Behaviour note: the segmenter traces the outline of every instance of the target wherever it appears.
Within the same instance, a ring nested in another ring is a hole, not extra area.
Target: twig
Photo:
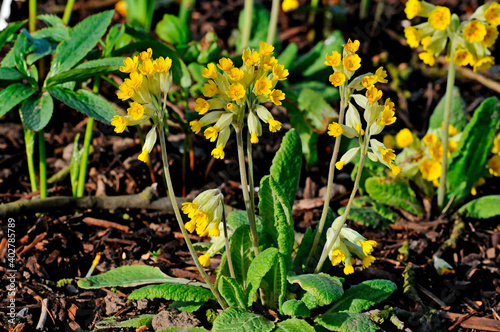
[[[453,330],[459,325],[466,320],[472,316],[476,314],[476,311],[472,311],[465,315],[464,315],[457,320],[453,325],[448,328],[448,331],[452,331]]]
[[[106,228],[114,228],[127,233],[131,231],[130,230],[128,226],[119,224],[114,222],[106,221],[106,220],[89,217],[84,217],[83,222],[89,225],[91,225]]]
[[[48,308],[49,300],[50,299],[46,298],[42,300],[41,313],[36,329],[38,331],[43,331],[45,326],[46,321],[48,316]]]
[[[450,306],[449,306],[435,295],[432,293],[427,289],[417,283],[416,285],[418,286],[421,291],[434,301],[444,310],[449,310],[450,308]]]
[[[35,239],[18,254],[20,256],[26,252],[30,250],[38,243],[42,240],[44,239],[47,234],[47,232],[44,232],[35,237]]]

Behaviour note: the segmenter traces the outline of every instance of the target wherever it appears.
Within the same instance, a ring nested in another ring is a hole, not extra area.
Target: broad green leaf
[[[278,62],[284,66],[284,68],[290,68],[293,64],[294,60],[295,60],[298,53],[298,48],[296,43],[290,43],[277,58],[278,58]]]
[[[268,301],[268,307],[275,309],[279,309],[281,314],[281,309],[286,296],[287,286],[287,276],[288,272],[285,255],[279,253],[277,263],[273,265],[270,271],[264,276],[264,281],[261,286],[265,293],[266,298]]]
[[[262,226],[264,231],[271,235],[273,241],[277,241],[277,232],[275,224],[274,215],[274,200],[271,185],[270,186],[271,176],[267,175],[261,179],[258,193],[259,199],[258,207],[259,209],[259,214],[262,219]],[[275,243],[267,243],[268,246],[271,246]]]
[[[237,308],[228,308],[218,315],[213,324],[212,332],[236,332],[247,331],[270,332],[274,327],[274,323],[268,320],[263,316],[247,312],[245,310]]]
[[[328,305],[340,298],[344,293],[342,284],[339,279],[323,273],[317,274],[307,274],[291,276],[288,276],[288,281],[293,284],[299,284],[301,288],[308,292],[318,300],[320,305]]]
[[[79,23],[69,31],[69,37],[64,41],[59,44],[56,50],[56,54],[52,61],[49,77],[50,77],[63,72],[69,70],[88,54],[94,47],[102,37],[111,21],[111,20],[115,11],[112,10],[99,13],[91,16]]]
[[[104,287],[133,287],[146,284],[155,283],[182,284],[188,284],[198,286],[205,286],[205,284],[197,282],[193,282],[187,279],[177,278],[170,277],[163,273],[159,268],[145,265],[132,265],[128,266],[123,266],[106,272],[99,275],[93,276],[78,280],[78,286],[85,289],[94,289]]]
[[[243,293],[241,285],[237,281],[237,280],[226,276],[222,276],[218,284],[218,289],[220,293],[224,298],[230,307],[235,307],[245,309],[247,308],[245,301],[245,296]]]
[[[325,101],[321,94],[313,90],[308,88],[303,88],[298,96],[298,100],[297,100],[299,109],[304,113],[306,119],[310,120],[309,125],[315,129],[321,132],[325,131],[328,125],[334,118],[338,117],[338,115],[330,105],[329,103]]]
[[[306,332],[315,332],[315,329],[311,326],[305,321],[301,319],[296,318],[292,318],[281,322],[277,324],[277,328],[272,332],[299,332],[297,331]]]
[[[51,119],[54,107],[52,97],[48,93],[44,92],[41,97],[37,94],[31,96],[22,103],[21,111],[25,125],[29,129],[36,132],[44,128],[48,123]]]
[[[307,258],[311,250],[315,235],[315,230],[314,232],[310,226],[304,234],[301,241],[296,254],[294,261],[294,268],[299,270],[295,272],[300,273],[304,271],[302,266]]]
[[[292,77],[302,75],[305,70],[313,63],[320,58],[321,52],[324,45],[323,41],[320,41],[307,53],[298,57],[291,67],[289,69],[290,73]]]
[[[302,296],[301,300],[306,306],[308,309],[312,310],[320,306],[320,301],[311,294],[312,293],[307,292]]]
[[[326,60],[325,56],[333,51],[339,51],[342,55],[342,45],[345,44],[345,41],[340,30],[335,30],[332,34],[325,39],[323,46],[320,51],[317,58],[316,57],[303,73],[304,76],[314,76],[315,79],[322,81],[328,81],[328,77],[332,74],[332,68],[324,64],[325,60]]]
[[[22,79],[25,76],[22,74],[17,70],[13,68],[1,67],[0,68],[0,80],[8,80],[10,81]]]
[[[206,329],[202,327],[186,326],[179,326],[177,327],[172,327],[165,329],[163,329],[156,332],[207,332],[207,330]]]
[[[457,128],[459,131],[463,131],[467,123],[467,114],[466,107],[465,103],[461,97],[459,89],[457,87],[453,87],[451,99],[450,124]],[[429,123],[429,129],[437,128],[441,128],[442,123],[445,109],[445,103],[446,95],[442,97],[442,98],[434,110],[430,118]]]
[[[486,219],[498,216],[500,216],[500,195],[490,195],[478,198],[466,204],[460,208],[459,213],[463,213],[466,217],[478,219]]]
[[[105,58],[106,58],[110,57],[111,53],[113,50],[118,41],[123,35],[125,32],[125,26],[122,24],[115,24],[110,28],[106,37],[103,50],[103,54]]]
[[[205,302],[185,301],[175,301],[168,305],[170,309],[175,309],[181,312],[194,312],[198,310]]]
[[[283,189],[275,180],[272,175],[269,179],[269,183],[271,187],[274,203],[274,227],[276,228],[278,236],[278,246],[280,253],[284,256],[287,261],[287,267],[291,262],[291,254],[294,243],[294,234],[292,212],[291,206],[289,204]]]
[[[285,302],[284,303],[282,307],[282,311],[284,315],[295,317],[310,317],[310,311],[307,307],[302,301],[293,299]]]
[[[415,193],[411,188],[407,180],[397,177],[393,178],[381,177],[371,177],[366,180],[365,184],[366,190],[370,197],[374,199],[376,202],[397,208],[400,208],[413,214],[419,216],[424,216],[424,209],[416,197]]]
[[[10,85],[6,88],[0,91],[0,105],[2,105],[0,108],[0,118],[4,115],[14,107],[31,96],[38,91],[30,86],[19,83],[15,83]]]
[[[14,45],[13,49],[13,53],[15,65],[19,72],[23,74],[26,77],[30,77],[26,60],[26,54],[28,51],[30,44],[28,38],[29,34],[24,28],[19,34]],[[31,82],[29,82],[33,85],[37,85]]]
[[[48,87],[65,82],[72,81],[77,81],[100,75],[103,75],[118,71],[120,66],[123,65],[123,58],[117,57],[107,58],[94,60],[86,62],[74,68],[64,72],[62,72],[49,78],[48,79],[46,84]]]
[[[368,226],[375,227],[385,228],[389,223],[398,221],[399,216],[389,208],[381,204],[376,203],[374,200],[367,196],[362,197],[353,200],[353,205],[351,209],[349,214],[349,218],[357,222]],[[345,210],[344,206],[337,211],[339,215],[344,214]]]
[[[397,287],[392,281],[380,279],[376,279],[372,280],[368,280],[353,286],[345,291],[344,295],[332,306],[327,310],[326,314],[331,314],[337,312],[342,312],[342,311],[359,313],[388,298],[397,288]]]
[[[134,291],[129,295],[128,299],[152,299],[161,298],[166,300],[183,301],[204,302],[215,298],[209,289],[202,287],[189,284],[169,284],[165,283],[163,284],[145,286]]]
[[[156,26],[155,31],[160,38],[165,41],[173,45],[184,44],[188,42],[190,37],[190,33],[189,26],[180,20],[177,16],[169,14],[165,14],[160,22]]]
[[[45,39],[58,43],[68,39],[69,35],[69,30],[67,27],[63,26],[60,26],[56,27],[51,27],[42,29],[35,32],[34,32],[32,36],[37,39]]]
[[[111,120],[117,113],[108,101],[101,97],[96,95],[89,91],[82,89],[76,91],[76,92],[55,86],[53,87],[48,87],[46,90],[54,97],[69,106],[106,124],[110,124]]]
[[[235,230],[241,226],[246,225],[248,225],[248,216],[246,211],[239,210],[237,211],[232,211],[227,215],[226,220],[229,226],[233,227]]]
[[[14,34],[29,20],[22,20],[24,21],[13,22],[8,24],[8,25],[4,30],[0,32],[0,49],[2,49],[5,44],[9,41],[9,39],[13,38]]]
[[[356,332],[360,331],[367,332],[374,332],[380,329],[376,324],[371,321],[369,316],[364,314],[358,313],[341,312],[341,313],[324,314],[316,318],[315,322],[320,325],[324,327],[330,331],[349,332]]]
[[[306,88],[312,90],[321,95],[321,96],[327,103],[332,104],[338,102],[340,98],[339,89],[331,85],[330,82],[326,83],[315,80],[303,80],[305,81],[298,82],[289,89],[294,92],[298,96],[302,90]],[[335,113],[335,117],[338,117],[337,113]]]
[[[290,121],[292,125],[298,132],[300,136],[302,144],[302,152],[306,160],[306,168],[311,169],[317,162],[317,143],[319,138],[319,134],[313,130],[309,124],[301,114],[296,114],[294,115],[289,113],[291,117]],[[287,110],[292,110],[285,101],[283,104]],[[297,113],[301,112],[297,108]]]
[[[142,326],[147,326],[148,328],[152,328],[152,323],[154,315],[152,314],[145,314],[123,321],[118,321],[116,317],[109,317],[97,322],[95,327],[98,329],[123,328],[138,328]]]
[[[462,133],[462,137],[456,151],[449,162],[447,180],[447,201],[453,199],[452,207],[459,205],[469,194],[473,185],[477,182],[482,173],[487,162],[487,160],[496,131],[500,121],[500,104],[498,98],[494,97],[490,97],[484,101],[476,110],[471,120],[467,125]]]
[[[66,27],[66,26],[62,20],[61,18],[60,18],[56,15],[49,14],[45,14],[43,15],[39,15],[36,17],[46,23],[49,27]]]
[[[258,50],[260,41],[266,41],[270,19],[268,10],[260,3],[254,1],[253,7],[251,23],[250,40],[249,38],[248,46]],[[238,22],[239,34],[236,44],[236,51],[242,51],[241,45],[242,39],[242,34],[244,23],[245,12],[243,9],[240,13]],[[272,43],[272,44],[276,46],[276,43]]]
[[[278,261],[278,257],[279,253],[277,248],[269,248],[264,251],[254,258],[248,270],[247,305],[251,306],[254,301],[254,298],[261,283],[264,277]]]

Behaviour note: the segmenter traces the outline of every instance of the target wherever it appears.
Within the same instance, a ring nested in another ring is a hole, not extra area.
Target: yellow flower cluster
[[[124,65],[119,68],[122,73],[129,73],[129,76],[119,88],[120,90],[117,94],[118,98],[122,100],[132,100],[125,116],[115,115],[111,121],[111,125],[115,127],[115,132],[122,133],[127,126],[141,124],[152,118],[154,125],[147,135],[143,149],[138,159],[145,162],[156,141],[156,127],[164,109],[162,103],[172,84],[172,75],[170,70],[172,65],[172,59],[162,57],[152,60],[152,49],[150,48],[131,58],[129,57],[124,60]]]
[[[494,155],[489,159],[488,164],[489,173],[494,176],[496,177],[500,177],[500,134],[499,134],[494,138],[493,145],[491,151]]]
[[[234,67],[233,61],[228,58],[221,58],[218,64],[210,63],[202,71],[202,75],[209,80],[204,86],[204,96],[211,99],[200,98],[196,99],[195,111],[199,114],[204,116],[199,120],[190,121],[191,130],[195,133],[199,133],[203,127],[210,126],[204,130],[204,136],[212,142],[217,141],[216,148],[211,152],[214,158],[223,159],[225,155],[224,148],[229,138],[230,132],[230,125],[242,127],[245,116],[245,109],[248,108],[247,121],[252,143],[258,143],[259,138],[262,134],[262,127],[260,120],[269,125],[270,132],[275,132],[281,129],[281,123],[275,119],[269,111],[261,104],[271,102],[276,105],[281,105],[286,95],[276,87],[277,83],[287,79],[288,70],[283,67],[273,55],[274,47],[264,42],[260,42],[260,47],[259,51],[248,49],[244,51],[242,56],[243,64],[240,68]],[[217,110],[209,113],[212,110]]]
[[[282,3],[282,9],[284,13],[289,12],[298,9],[299,5],[300,5],[298,0],[284,0]]]
[[[185,224],[185,229],[192,233],[196,230],[197,234],[202,237],[207,236],[211,236],[216,237],[220,236],[220,230],[219,225],[222,219],[223,209],[223,196],[219,189],[210,189],[212,190],[207,190],[201,193],[191,202],[182,203],[182,210],[191,220]]]
[[[456,48],[453,59],[456,65],[461,66],[471,65],[475,71],[488,69],[495,63],[495,59],[491,55],[489,48],[493,46],[498,36],[497,28],[500,23],[500,4],[493,2],[482,5],[471,15],[469,19],[461,23],[457,15],[452,15],[447,7],[433,5],[425,1],[415,0],[410,0],[406,3],[405,12],[409,20],[418,16],[428,18],[427,22],[414,26],[406,27],[404,31],[409,47],[416,48],[421,44],[424,50],[418,57],[426,64],[433,66],[435,62],[435,56],[439,55],[446,47],[447,39],[453,40]],[[450,59],[450,48],[447,48],[447,59]]]
[[[368,268],[375,261],[375,257],[371,255],[373,251],[373,248],[377,246],[377,242],[372,240],[368,240],[353,229],[343,226],[328,256],[330,259],[333,266],[336,266],[343,262],[344,266],[344,274],[348,275],[354,273],[354,270],[352,262],[352,254],[356,255],[360,260],[361,258],[363,268]],[[338,216],[327,232],[327,242],[325,247],[329,246],[332,240],[335,230],[338,229],[342,216]]]

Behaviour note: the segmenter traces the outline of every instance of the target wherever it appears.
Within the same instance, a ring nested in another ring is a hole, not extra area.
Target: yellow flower
[[[252,144],[255,144],[259,142],[259,139],[256,133],[251,133],[251,138],[250,140]]]
[[[238,100],[244,98],[246,94],[246,91],[244,87],[241,83],[234,83],[229,86],[228,96],[233,100]]]
[[[144,51],[140,53],[138,57],[140,62],[145,62],[147,60],[151,59],[152,55],[152,49],[150,48],[148,48],[147,51]]]
[[[329,76],[329,80],[333,86],[338,87],[340,86],[344,83],[346,79],[345,75],[341,72],[338,71]]]
[[[137,120],[141,118],[144,114],[144,107],[140,104],[139,103],[134,101],[131,105],[131,107],[127,109],[127,114],[130,116],[132,120]]]
[[[492,47],[494,45],[499,33],[498,32],[497,27],[491,25],[487,25],[489,26],[486,26],[486,34],[483,40],[482,42],[481,40],[481,45],[486,48]]]
[[[288,69],[284,69],[284,65],[277,64],[273,67],[272,71],[273,75],[273,80],[286,80],[289,73]]]
[[[336,67],[340,64],[341,60],[341,56],[339,52],[335,51],[332,51],[332,54],[325,54],[326,59],[327,60],[323,63],[328,66]]]
[[[375,79],[376,79],[376,82],[385,83],[386,83],[389,81],[385,78],[387,78],[387,72],[382,68],[384,67],[379,67],[376,71],[374,75],[371,76]]]
[[[345,254],[340,249],[336,249],[332,251],[331,258],[331,262],[333,266],[339,265],[341,262],[345,260]]]
[[[366,94],[367,99],[368,97],[368,102],[372,105],[376,103],[382,96],[382,91],[373,86],[371,86],[367,89]]]
[[[438,161],[430,159],[425,159],[420,163],[419,168],[422,174],[422,177],[428,181],[434,181],[438,179],[441,175],[441,169],[442,171],[441,163]]]
[[[386,147],[390,149],[394,149],[395,147],[395,141],[394,136],[393,136],[389,134],[385,134],[383,138],[383,143]]]
[[[500,156],[498,155],[494,155],[493,157],[489,159],[488,164],[490,174],[491,174],[496,177],[500,177]]]
[[[188,215],[189,218],[193,218],[198,209],[198,203],[194,202],[186,202],[182,204],[182,209],[183,213]]]
[[[407,2],[404,10],[408,19],[410,20],[414,18],[419,14],[422,9],[421,2],[417,0],[408,0]]]
[[[219,90],[215,82],[211,80],[206,83],[205,83],[203,88],[204,92],[204,96],[209,98],[219,93]]]
[[[153,61],[153,65],[157,73],[167,73],[170,69],[172,65],[172,61],[169,57],[165,58],[164,58],[160,56],[160,57]]]
[[[125,84],[131,88],[132,89],[136,91],[140,89],[143,82],[143,75],[137,72],[132,72],[129,79],[125,79]]]
[[[219,61],[218,65],[217,63],[218,68],[224,71],[229,71],[231,70],[233,66],[233,62],[231,59],[227,58],[221,58]]]
[[[272,69],[278,62],[278,61],[275,57],[267,56],[262,59],[261,58],[260,65],[262,66],[263,70],[267,72],[267,71]]]
[[[205,99],[201,98],[197,98],[196,101],[195,107],[195,111],[201,115],[202,115],[208,112],[210,106],[208,102]]]
[[[244,51],[242,57],[243,61],[245,62],[247,66],[252,66],[256,64],[260,59],[261,57],[259,53],[260,52],[254,51],[253,52],[249,49],[248,49]]]
[[[347,56],[342,59],[342,62],[345,68],[349,71],[355,71],[361,67],[361,58],[356,54],[352,54]]]
[[[399,166],[394,164],[390,164],[390,167],[393,175],[396,176],[400,173],[402,168]]]
[[[485,20],[490,24],[496,27],[496,26],[500,25],[500,4],[496,2],[492,2],[487,9],[484,14]]]
[[[204,78],[211,79],[216,79],[217,77],[217,72],[216,65],[213,63],[209,63],[207,66],[207,68],[203,68],[202,71],[202,75]]]
[[[368,255],[362,258],[362,265],[364,269],[366,269],[370,267],[375,260],[376,260],[374,256],[370,255]]]
[[[396,120],[394,108],[394,103],[390,101],[390,98],[388,98],[385,103],[383,111],[382,110],[380,121],[379,119],[379,124],[384,126],[393,124]]]
[[[476,188],[486,183],[485,179],[482,177],[480,177],[477,183],[475,183],[471,189],[471,194],[474,196],[478,195],[477,194],[477,190]]]
[[[115,5],[115,9],[122,17],[126,17],[128,13],[126,2],[127,1],[122,0],[120,1],[118,1]]]
[[[455,53],[454,60],[455,64],[459,66],[467,66],[467,65],[472,63],[473,62],[473,58],[472,54],[465,49],[458,49]]]
[[[192,133],[198,134],[201,130],[202,126],[200,121],[196,120],[194,120],[189,123],[192,131],[194,132]]]
[[[422,138],[422,142],[427,146],[431,146],[431,145],[436,143],[438,139],[436,135],[432,134],[427,134]]]
[[[426,51],[428,52],[423,52],[419,54],[419,58],[426,64],[432,66],[434,66],[435,62],[435,59],[433,54],[434,53]]]
[[[362,81],[362,85],[367,89],[371,87],[372,86],[377,83],[376,80],[377,79],[373,76],[365,76]]]
[[[343,161],[339,161],[335,163],[335,166],[338,170],[342,170],[345,164],[345,162]]]
[[[156,72],[156,70],[151,59],[147,59],[138,66],[139,70],[141,73],[142,74],[148,77],[148,78],[154,76],[154,75]]]
[[[276,105],[282,105],[281,100],[283,100],[285,99],[285,95],[281,90],[277,89],[273,89],[269,95],[270,98],[272,102]]]
[[[220,236],[219,222],[215,222],[210,230],[208,234],[211,237],[216,237]]]
[[[354,273],[354,269],[352,265],[345,265],[344,269],[343,271],[345,275],[353,274]]]
[[[272,55],[274,51],[274,46],[270,45],[263,41],[260,41],[259,46],[259,53],[261,57],[264,57]]]
[[[352,41],[349,38],[347,44],[343,44],[344,49],[350,53],[354,53],[358,51],[360,44],[359,40]]]
[[[442,161],[443,147],[441,142],[437,142],[429,147],[429,153],[431,156],[433,158],[439,161]]]
[[[112,125],[116,128],[113,130],[117,133],[122,133],[128,125],[129,121],[128,119],[124,117],[119,115],[115,115],[111,120],[111,125]]]
[[[207,267],[210,266],[210,255],[208,254],[204,254],[198,257],[200,263],[203,267]]]
[[[125,83],[124,83],[119,87],[120,91],[117,94],[118,98],[122,100],[126,100],[132,98],[135,94],[134,90],[131,88]]]
[[[430,12],[428,20],[428,22],[433,29],[443,31],[448,27],[450,23],[450,19],[451,15],[450,10],[446,7],[440,6],[436,6],[434,10]]]
[[[255,83],[254,88],[256,95],[269,95],[271,92],[272,82],[265,76],[260,77]]]
[[[395,160],[396,156],[393,149],[384,149],[381,147],[379,147],[379,150],[381,154],[381,158],[385,163],[390,164],[391,164],[392,161]]]
[[[342,135],[343,131],[342,127],[336,122],[334,122],[328,125],[328,135],[335,137]]]
[[[420,31],[411,26],[407,26],[404,30],[405,37],[407,40],[408,45],[412,48],[416,48],[418,47],[420,43],[421,35]]]
[[[432,40],[432,37],[430,36],[426,36],[428,37],[424,37],[421,41],[422,46],[425,52],[426,51],[431,51],[428,48],[428,47],[430,44]]]
[[[299,6],[299,1],[297,0],[284,0],[282,3],[282,9],[284,13],[296,10]]]
[[[372,240],[366,240],[360,242],[362,247],[363,253],[366,255],[370,255],[373,251],[375,249],[372,249],[378,245],[376,241]]]
[[[408,146],[412,144],[414,139],[413,140],[413,135],[411,131],[407,128],[405,128],[398,132],[398,134],[396,136],[396,142],[399,147],[403,148]]]
[[[245,73],[244,71],[238,68],[232,68],[228,73],[229,78],[233,81],[236,82],[240,81],[244,77]]]
[[[458,145],[458,142],[454,140],[449,140],[448,145],[448,150],[449,154],[453,154],[457,149]]]
[[[149,154],[147,149],[144,149],[138,157],[138,160],[143,162],[146,163],[149,157]]]
[[[491,152],[495,154],[499,154],[500,156],[500,134],[499,134],[494,138],[493,145]]]
[[[210,140],[210,142],[215,142],[217,138],[219,132],[219,128],[216,126],[212,126],[214,127],[209,127],[204,131],[204,135],[206,139]]]
[[[139,62],[137,55],[132,58],[128,57],[124,59],[123,64],[124,62],[124,66],[120,66],[119,69],[121,72],[126,73],[131,73],[137,71],[138,62]]]
[[[271,118],[269,118],[268,121],[269,126],[269,130],[274,133],[280,130],[282,126],[281,122],[278,121]]]
[[[459,132],[459,130],[451,124],[450,124],[448,129],[448,133],[449,137],[452,137],[458,134]],[[443,122],[441,126],[443,127]]]
[[[476,73],[479,70],[483,71],[489,69],[495,62],[495,61],[494,57],[490,56],[485,56],[487,57],[483,57],[476,60],[473,65],[473,69]]]
[[[483,40],[486,35],[486,27],[478,20],[471,20],[463,30],[463,36],[466,41],[470,43],[479,42],[483,41]]]
[[[225,155],[222,145],[217,145],[217,147],[216,148],[212,150],[211,154],[214,158],[219,159],[224,159]]]

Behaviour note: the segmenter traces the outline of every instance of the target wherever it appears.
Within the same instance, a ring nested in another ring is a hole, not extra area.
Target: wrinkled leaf
[[[303,301],[293,299],[285,302],[284,303],[282,307],[282,311],[284,315],[295,317],[310,317],[310,311],[304,303]]]
[[[486,219],[498,216],[500,216],[500,195],[490,195],[478,198],[466,204],[460,208],[459,213],[463,213],[466,217],[478,219]]]
[[[218,315],[213,324],[212,332],[234,332],[249,331],[270,332],[274,327],[274,323],[268,320],[263,316],[247,312],[245,310],[237,308],[228,308]]]
[[[334,118],[338,116],[332,107],[325,100],[322,95],[317,92],[309,88],[305,88],[301,90],[298,96],[298,105],[299,109],[303,112],[307,119],[310,120],[310,125],[315,129],[321,132],[325,131],[327,127],[329,122]]]
[[[170,304],[169,305],[169,309],[175,309],[181,312],[194,312],[198,310],[205,302],[185,301],[175,301]]]
[[[281,322],[277,324],[277,328],[272,332],[299,332],[297,331],[306,332],[315,332],[315,329],[311,326],[305,321],[297,318],[292,318]]]
[[[370,319],[370,317],[364,314],[358,313],[341,312],[341,313],[324,314],[316,318],[315,322],[320,325],[331,331],[348,332],[360,331],[367,332],[373,332],[378,330],[380,328],[376,325]]]
[[[122,328],[138,328],[142,326],[147,326],[148,328],[152,328],[152,323],[154,315],[152,314],[145,314],[123,321],[117,321],[116,317],[109,317],[96,323],[95,327],[99,329]]]
[[[215,298],[211,291],[209,289],[189,284],[168,284],[164,283],[164,284],[145,286],[136,290],[129,295],[128,299],[152,299],[161,298],[166,300],[183,301],[204,302]]]
[[[230,278],[231,277],[222,276],[218,284],[218,289],[220,293],[224,298],[230,307],[235,307],[243,309],[247,308],[245,300],[245,296],[242,291],[242,288],[236,279]]]
[[[176,327],[172,327],[165,329],[163,329],[156,332],[206,332],[207,330],[202,327],[186,326],[180,326]]]
[[[319,305],[327,305],[339,299],[344,293],[342,284],[339,279],[323,273],[317,274],[307,274],[292,276],[288,276],[288,281],[293,284],[295,283],[300,285],[300,287],[309,293],[319,301]]]
[[[254,301],[254,298],[261,283],[264,277],[278,261],[278,257],[279,253],[277,248],[269,248],[264,251],[254,258],[248,270],[248,276],[247,299],[247,305],[251,306]]]

